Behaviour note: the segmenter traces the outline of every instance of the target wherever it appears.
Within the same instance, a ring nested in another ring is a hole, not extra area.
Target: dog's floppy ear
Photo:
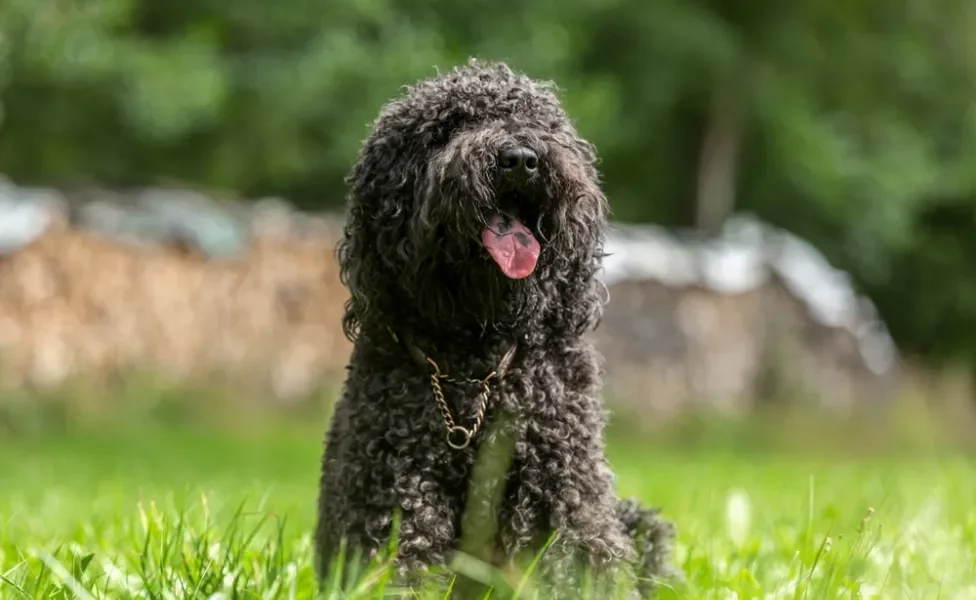
[[[408,251],[403,244],[412,208],[414,183],[418,170],[417,154],[406,147],[407,141],[401,136],[390,134],[380,123],[364,144],[356,163],[346,179],[350,189],[348,200],[349,204],[343,238],[337,246],[337,258],[342,282],[348,287],[350,294],[343,323],[346,336],[353,339],[366,316],[375,304],[391,298],[395,293],[391,286],[397,280],[396,273],[397,265]]]
[[[563,288],[558,296],[565,306],[559,311],[569,332],[580,335],[597,327],[602,317],[607,291],[597,278],[604,256],[604,242],[609,205],[600,183],[596,154],[592,145],[578,135],[567,123],[564,128],[554,133],[548,145],[553,150],[549,157],[559,171],[559,177],[552,178],[549,183],[549,193],[552,197],[564,199],[559,205],[556,221],[560,224],[560,231],[552,238],[554,260],[558,262]]]

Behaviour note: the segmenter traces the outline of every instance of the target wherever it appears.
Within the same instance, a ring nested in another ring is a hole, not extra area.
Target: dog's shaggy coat
[[[653,510],[617,499],[604,451],[599,356],[584,334],[599,322],[604,292],[595,276],[601,264],[607,203],[601,190],[593,147],[578,135],[551,88],[497,63],[473,62],[417,85],[382,109],[350,175],[351,192],[347,223],[338,251],[343,280],[351,291],[343,326],[354,343],[347,380],[326,437],[316,538],[319,572],[324,576],[344,541],[369,556],[386,547],[395,518],[399,518],[397,561],[404,575],[447,563],[458,547],[498,566],[538,551],[556,533],[536,572],[556,597],[578,597],[581,567],[588,567],[598,581],[666,576],[674,528]],[[437,404],[430,379],[436,368],[461,382],[442,384],[448,410],[458,425],[471,429],[481,406],[479,381],[490,375],[484,424],[463,449],[464,434],[457,430],[449,441],[443,409]],[[524,247],[534,243],[539,254],[516,269],[488,249],[512,229]],[[507,460],[498,479],[472,477],[480,452]],[[514,149],[532,158],[516,178],[509,178],[505,153]]]

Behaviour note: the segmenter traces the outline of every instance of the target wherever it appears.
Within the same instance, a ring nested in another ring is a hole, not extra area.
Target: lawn
[[[310,544],[322,427],[305,419],[246,429],[211,430],[199,425],[112,425],[42,429],[0,439],[0,598],[311,598],[315,593]],[[660,505],[679,524],[678,560],[687,573],[687,584],[661,593],[663,598],[976,598],[976,466],[959,454],[861,456],[731,450],[729,445],[677,449],[621,434],[610,436],[609,449],[621,492]],[[357,589],[325,595],[334,598],[377,598],[383,578],[381,567],[364,575]]]

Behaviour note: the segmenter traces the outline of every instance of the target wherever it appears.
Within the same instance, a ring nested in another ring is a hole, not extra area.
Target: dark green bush
[[[476,56],[505,60],[535,76],[557,80],[582,133],[596,143],[602,156],[607,188],[617,218],[689,225],[699,222],[712,199],[699,188],[700,176],[717,165],[701,160],[710,139],[729,142],[731,168],[723,186],[734,189],[735,204],[806,236],[880,298],[887,314],[908,324],[894,327],[907,347],[928,345],[938,328],[914,319],[920,305],[953,291],[952,281],[963,276],[941,249],[928,262],[907,264],[900,259],[920,238],[918,212],[945,197],[971,211],[975,205],[971,157],[976,149],[976,114],[970,108],[976,74],[973,27],[965,2],[891,3],[886,1],[795,3],[717,0],[625,2],[621,0],[473,0],[463,3],[440,0],[179,0],[6,0],[0,4],[0,169],[19,181],[66,185],[84,182],[129,185],[174,181],[249,195],[283,194],[304,207],[338,207],[343,199],[342,179],[379,107],[407,83]],[[934,267],[939,276],[929,289],[906,292],[891,274]],[[937,331],[950,347],[976,349],[974,329],[949,325]],[[961,231],[974,233],[971,221]]]

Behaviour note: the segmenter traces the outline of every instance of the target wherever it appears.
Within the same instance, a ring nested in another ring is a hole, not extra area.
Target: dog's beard
[[[494,130],[471,132],[459,137],[431,160],[415,188],[414,212],[408,222],[407,241],[401,248],[403,268],[400,274],[403,292],[423,321],[439,328],[517,330],[542,317],[546,303],[553,303],[553,287],[545,282],[561,269],[569,269],[575,257],[590,252],[585,224],[590,218],[580,198],[587,194],[566,153],[548,153],[546,144],[532,144],[547,168],[532,179],[514,187],[493,175],[499,146],[510,141]]]
[[[539,209],[531,210],[523,198],[521,209],[510,195],[478,206],[467,201],[468,211],[456,210],[465,201],[454,196],[440,195],[425,200],[438,203],[443,209],[420,210],[427,218],[414,220],[413,226],[423,227],[423,231],[411,231],[410,237],[421,243],[413,245],[418,255],[401,274],[403,285],[415,308],[432,325],[447,329],[516,330],[528,322],[544,300],[538,279],[546,258],[545,214]],[[441,215],[442,219],[432,222],[432,215]]]

